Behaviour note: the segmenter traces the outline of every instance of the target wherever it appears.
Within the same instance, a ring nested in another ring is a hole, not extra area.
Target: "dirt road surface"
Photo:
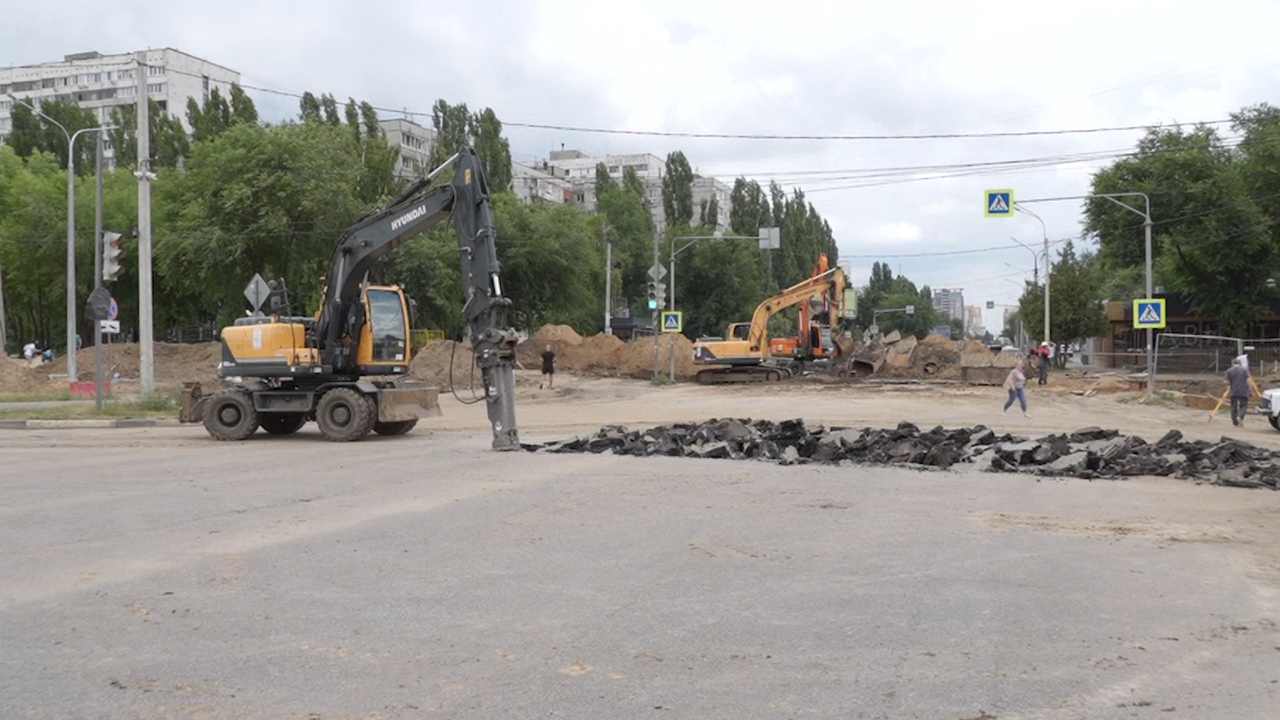
[[[482,408],[447,401],[444,416],[403,437],[336,446],[314,432],[229,445],[210,441],[201,428],[0,431],[0,718],[344,719],[545,717],[796,718],[1272,718],[1280,704],[1280,493],[1203,486],[1170,479],[1095,482],[877,467],[783,467],[757,462],[491,452]],[[518,412],[524,437],[544,440],[607,423],[644,424],[720,416],[795,417],[835,424],[977,424],[1034,434],[1096,424],[1154,437],[1175,426],[1191,437],[1233,436],[1275,446],[1280,434],[1255,418],[1238,430],[1207,412],[1032,392],[1032,420],[999,415],[999,389],[741,388],[655,387],[633,382],[558,378],[558,390],[523,389]]]

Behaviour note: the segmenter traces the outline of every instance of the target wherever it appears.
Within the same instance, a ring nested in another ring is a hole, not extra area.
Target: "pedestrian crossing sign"
[[[661,316],[662,333],[677,333],[682,332],[682,311],[662,311]]]
[[[1001,189],[999,190],[989,190],[985,192],[985,216],[990,217],[1011,217],[1014,213],[1014,193],[1012,189]]]
[[[1133,327],[1139,329],[1164,329],[1167,323],[1165,299],[1157,298],[1133,300]]]

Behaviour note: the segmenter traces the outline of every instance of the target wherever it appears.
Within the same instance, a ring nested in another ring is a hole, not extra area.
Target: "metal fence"
[[[1234,358],[1243,355],[1247,356],[1251,373],[1256,376],[1270,375],[1280,372],[1280,338],[1250,339],[1223,336],[1170,333],[1161,333],[1156,336],[1154,364],[1157,382],[1161,376],[1174,376],[1221,375],[1229,369]]]

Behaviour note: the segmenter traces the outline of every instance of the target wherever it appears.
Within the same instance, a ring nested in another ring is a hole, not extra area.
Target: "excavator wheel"
[[[259,417],[249,393],[238,388],[227,388],[215,392],[208,400],[204,413],[204,425],[211,436],[220,441],[238,441],[246,439],[259,428]]]
[[[406,434],[415,427],[418,422],[417,418],[412,420],[392,422],[375,422],[372,431],[379,435],[386,436],[397,436]]]
[[[295,433],[304,426],[307,420],[306,413],[299,412],[295,413],[272,412],[260,414],[259,423],[262,429],[271,435],[287,435]]]
[[[324,394],[317,405],[316,420],[322,434],[327,440],[338,442],[348,442],[361,439],[372,430],[376,417],[376,407],[361,393],[353,388],[343,387],[328,391]]]
[[[766,375],[766,380],[770,382],[775,382],[780,381],[783,377],[783,371],[777,370],[770,370]]]

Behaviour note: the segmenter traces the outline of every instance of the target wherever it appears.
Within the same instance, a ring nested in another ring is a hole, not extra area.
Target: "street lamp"
[[[1018,211],[1024,212],[1039,221],[1042,227],[1043,247],[1043,252],[1045,259],[1045,281],[1043,293],[1044,301],[1044,331],[1043,338],[1044,342],[1050,342],[1050,291],[1051,259],[1049,253],[1049,244],[1047,234],[1047,228],[1043,220],[1038,215],[1015,202]],[[1015,240],[1019,245],[1023,244]]]
[[[676,256],[680,253],[702,240],[757,240],[760,244],[760,249],[777,249],[776,245],[769,244],[777,239],[777,228],[760,228],[760,234],[756,236],[738,236],[726,235],[719,231],[712,235],[702,236],[680,236],[672,238],[669,256],[670,291],[669,299],[670,303],[669,307],[673,312],[676,308]],[[674,347],[675,339],[673,334],[672,340],[671,367],[671,379],[675,380],[675,358]],[[677,241],[687,240],[690,241],[677,249]]]
[[[67,370],[69,383],[78,380],[76,357],[76,300],[75,259],[75,197],[74,142],[84,132],[98,132],[113,129],[112,125],[81,129],[71,133],[61,124],[29,103],[18,98],[11,93],[7,96],[12,100],[23,105],[62,131],[67,140],[68,147],[67,168],[67,194],[68,198],[67,231],[66,283],[67,301]]]

